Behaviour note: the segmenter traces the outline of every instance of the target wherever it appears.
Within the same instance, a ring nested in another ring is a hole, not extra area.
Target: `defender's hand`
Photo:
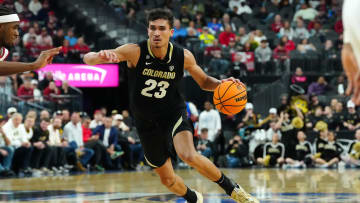
[[[63,47],[58,47],[56,48],[51,49],[44,51],[42,51],[37,59],[33,64],[34,64],[34,69],[39,69],[44,67],[49,64],[51,64],[54,56],[60,53],[60,51],[62,48]]]
[[[112,51],[108,50],[103,50],[99,52],[98,51],[98,56],[104,61],[110,63],[119,63],[120,61],[116,53]]]

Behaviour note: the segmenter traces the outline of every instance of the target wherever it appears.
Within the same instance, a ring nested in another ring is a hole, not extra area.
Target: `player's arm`
[[[84,55],[83,62],[89,65],[94,65],[108,63],[118,63],[124,61],[129,61],[133,62],[137,56],[137,58],[138,58],[140,54],[140,47],[136,44],[126,44],[114,49],[106,50],[102,50],[98,52],[90,52]],[[136,53],[138,54],[133,54]]]
[[[42,68],[51,63],[52,63],[53,57],[59,53],[61,49],[61,47],[57,47],[59,48],[49,49],[51,50],[42,51],[41,53],[35,62],[30,63],[14,62],[5,62],[7,61],[0,62],[0,76],[10,75],[13,74],[28,71],[34,70]]]
[[[227,81],[232,81],[240,83],[239,79],[235,79],[232,77],[227,79],[221,80],[219,80],[213,77],[207,75],[197,64],[195,59],[193,55],[189,50],[185,49],[184,50],[184,69],[187,70],[200,87],[202,89],[208,91],[214,91],[215,88],[221,83]]]

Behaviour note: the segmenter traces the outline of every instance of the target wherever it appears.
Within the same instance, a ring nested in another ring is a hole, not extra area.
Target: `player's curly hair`
[[[149,22],[152,21],[160,19],[168,20],[168,21],[170,28],[173,28],[174,20],[174,16],[172,12],[170,10],[161,8],[157,8],[149,11],[147,18],[147,23],[149,26]]]
[[[4,6],[0,6],[0,16],[8,15],[13,14],[17,13],[14,11],[14,10]]]

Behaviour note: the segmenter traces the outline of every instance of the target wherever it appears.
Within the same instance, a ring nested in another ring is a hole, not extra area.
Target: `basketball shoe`
[[[252,196],[243,189],[240,185],[236,184],[236,186],[233,191],[231,195],[231,198],[237,202],[240,203],[259,203],[259,200]]]
[[[203,198],[202,194],[194,190],[193,190],[195,193],[197,197],[197,199],[196,203],[203,203]],[[185,202],[187,203],[187,201]]]

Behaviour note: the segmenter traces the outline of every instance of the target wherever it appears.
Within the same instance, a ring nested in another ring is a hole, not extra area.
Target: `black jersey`
[[[315,142],[315,151],[316,153],[320,153],[323,152],[324,148],[324,146],[328,143],[327,141],[320,138],[317,138]]]
[[[296,154],[296,159],[299,161],[304,161],[306,157],[306,156],[311,155],[311,145],[308,141],[304,141],[306,142],[298,143],[295,148]]]
[[[284,145],[281,143],[274,144],[270,142],[268,143],[266,143],[264,147],[264,158],[267,155],[269,155],[276,158],[284,157],[285,149]]]
[[[343,152],[343,148],[336,142],[328,142],[325,146],[324,144],[324,149],[321,155],[321,158],[327,161],[331,161],[330,160],[336,157],[340,158],[340,154]]]
[[[139,43],[140,49],[141,51],[139,60],[135,68],[129,70],[129,78],[130,106],[136,119],[151,120],[155,120],[160,118],[164,119],[176,116],[182,111],[184,111],[186,107],[185,102],[180,92],[180,83],[184,73],[184,50],[170,42],[168,48],[166,56],[164,60],[157,59],[151,51],[149,39]]]

